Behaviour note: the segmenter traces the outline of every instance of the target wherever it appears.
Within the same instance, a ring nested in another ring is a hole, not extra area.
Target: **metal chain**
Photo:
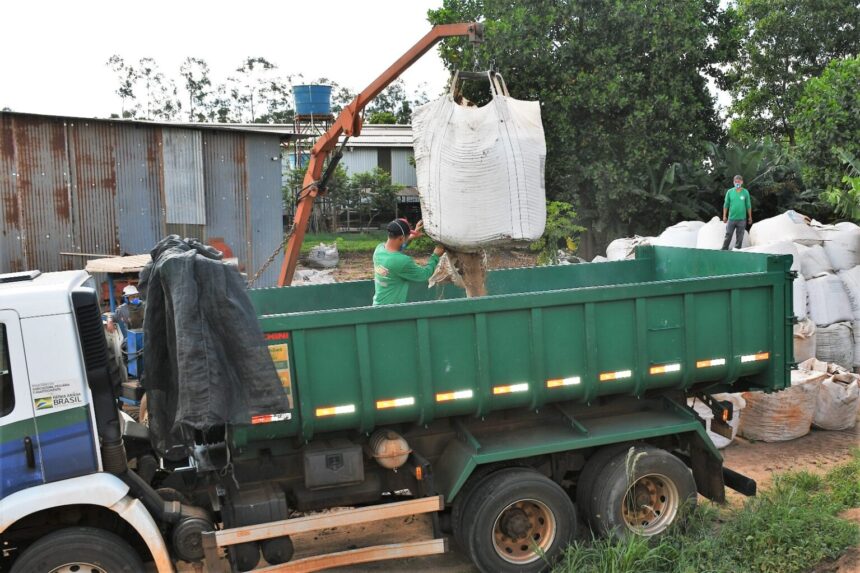
[[[295,229],[295,224],[284,234],[283,240],[255,274],[248,280],[248,286],[252,287],[259,278],[266,270],[276,258],[280,252],[284,249]]]

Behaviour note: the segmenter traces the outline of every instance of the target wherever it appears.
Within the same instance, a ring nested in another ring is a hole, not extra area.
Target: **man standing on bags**
[[[734,180],[734,186],[727,191],[725,197],[722,220],[726,225],[726,235],[721,250],[728,250],[733,234],[736,233],[736,249],[742,248],[743,236],[747,227],[752,225],[751,199],[748,190],[743,187],[743,179],[742,175],[735,175]]]

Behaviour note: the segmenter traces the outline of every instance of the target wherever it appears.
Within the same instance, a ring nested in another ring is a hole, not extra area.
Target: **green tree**
[[[393,183],[390,175],[386,170],[376,167],[372,171],[353,174],[350,178],[350,185],[353,203],[352,207],[358,211],[361,220],[366,221],[365,227],[370,227],[374,219],[381,214],[391,213],[395,211],[398,193],[403,189],[402,185]]]
[[[180,75],[183,79],[188,99],[188,116],[190,122],[206,122],[208,100],[211,88],[211,82],[209,78],[210,70],[208,64],[201,58],[187,57],[180,66]]]
[[[585,229],[575,223],[577,217],[572,205],[558,201],[547,201],[547,217],[544,233],[539,240],[531,244],[530,249],[539,253],[538,260],[538,265],[553,265],[558,264],[558,248],[564,248],[574,254],[578,251],[578,237]]]
[[[137,102],[135,108],[135,116],[153,120],[174,120],[181,111],[181,103],[178,98],[178,92],[174,81],[163,74],[155,60],[149,56],[140,59],[136,68],[136,84],[140,84],[144,102]]]
[[[228,78],[228,89],[233,101],[233,105],[237,111],[238,121],[255,122],[264,111],[263,93],[268,83],[274,76],[277,66],[262,57],[246,57],[235,70],[239,75]]]
[[[115,53],[106,63],[116,75],[119,85],[115,92],[121,98],[121,112],[119,116],[123,118],[129,117],[133,117],[134,113],[133,108],[126,109],[127,103],[133,103],[135,98],[134,88],[138,78],[135,68],[131,65],[126,63],[124,59]]]
[[[450,69],[489,68],[494,61],[502,70],[512,97],[540,101],[547,145],[546,182],[548,198],[572,202],[580,224],[589,229],[583,244],[586,256],[591,256],[612,238],[632,234],[646,227],[670,225],[672,213],[648,191],[652,173],[662,173],[674,163],[692,164],[704,159],[704,142],[721,140],[722,135],[705,76],[716,69],[724,55],[720,48],[725,26],[718,0],[693,0],[681,3],[636,1],[594,2],[583,0],[533,0],[527,4],[503,0],[445,0],[442,8],[428,12],[431,23],[485,20],[485,42],[474,49],[465,38],[448,41],[441,46],[441,56]],[[487,87],[484,83],[466,94],[472,101],[486,99]]]
[[[820,76],[808,81],[792,118],[797,132],[797,147],[799,156],[805,166],[804,173],[811,187],[822,190],[841,187],[847,161],[837,153],[838,148],[851,155],[860,155],[860,56],[831,62]]]
[[[825,202],[832,206],[837,215],[844,217],[854,222],[860,222],[860,160],[851,153],[841,149],[836,149],[837,155],[846,163],[848,172],[843,176],[843,187],[832,186],[822,194]]]
[[[847,0],[738,0],[740,55],[727,79],[733,96],[731,133],[737,139],[754,139],[769,135],[777,140],[795,144],[795,126],[792,119],[805,82],[810,78],[819,75],[831,60],[857,54],[860,49],[860,7],[856,2]]]

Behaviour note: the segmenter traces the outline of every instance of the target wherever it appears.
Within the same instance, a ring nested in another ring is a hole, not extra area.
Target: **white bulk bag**
[[[608,258],[601,255],[598,255],[593,258],[591,262],[594,263],[604,262],[608,262],[609,260]]]
[[[803,215],[790,210],[780,215],[756,222],[751,228],[751,241],[754,246],[783,241],[790,241],[807,245],[821,244],[822,239],[817,230],[810,226]]]
[[[816,326],[810,319],[804,319],[793,326],[793,339],[794,361],[800,363],[816,356]]]
[[[488,246],[517,241],[535,241],[543,234],[546,216],[544,171],[546,148],[539,102],[518,100],[494,91],[493,100],[480,108],[457,105],[450,94],[416,108],[412,123],[417,180],[425,232],[436,241],[456,250],[470,252]]]
[[[336,243],[328,244],[321,243],[311,248],[306,260],[309,266],[321,269],[328,269],[335,268],[339,262],[339,253]]]
[[[826,273],[826,275],[806,280],[806,288],[808,296],[808,307],[809,315],[818,326],[825,326],[838,322],[854,320],[850,302],[841,280],[835,275]]]
[[[797,248],[799,255],[802,275],[808,279],[827,273],[832,273],[834,270],[826,251],[821,245],[806,246],[798,243]]]
[[[853,223],[843,222],[835,225],[823,227],[819,232],[824,240],[824,247],[834,268],[838,270],[846,270],[860,265],[860,227]]]
[[[825,430],[843,430],[853,428],[857,421],[858,409],[860,405],[860,386],[858,382],[859,376],[848,373],[838,373],[826,380],[822,381],[817,397],[816,408],[813,420],[815,426]]]
[[[806,285],[806,281],[802,276],[798,276],[793,281],[793,312],[799,321],[800,320],[806,319],[808,315],[808,297]]]
[[[842,282],[851,304],[853,315],[855,320],[860,320],[860,266],[847,270],[841,271],[837,274]]]
[[[816,328],[816,358],[822,361],[835,364],[848,369],[852,368],[854,361],[854,344],[852,322],[839,322],[828,326],[820,326]]]
[[[639,245],[650,245],[654,239],[653,237],[644,237],[637,236],[630,238],[622,238],[614,240],[608,245],[606,258],[610,261],[626,260],[635,258],[635,247]]]
[[[792,262],[790,270],[800,272],[801,268],[798,250],[794,243],[787,241],[782,241],[763,245],[746,247],[741,250],[746,252],[788,255],[792,255]]]
[[[711,220],[700,228],[698,233],[696,247],[702,249],[708,249],[717,250],[721,249],[725,238],[726,230],[726,224],[718,217],[713,217]],[[742,244],[743,248],[750,246],[750,234],[748,228],[744,233]],[[736,234],[732,235],[729,248],[734,250],[736,242]]]
[[[853,327],[852,332],[854,344],[853,349],[853,365],[855,368],[860,367],[860,320],[855,320],[851,323]]]
[[[655,238],[652,244],[660,246],[664,246],[688,248],[696,248],[697,244],[698,232],[705,223],[700,221],[683,221],[666,228],[659,236]]]
[[[792,386],[782,391],[769,394],[761,392],[745,392],[746,408],[742,411],[739,434],[749,439],[770,442],[776,442],[790,440],[806,435],[810,430],[815,411],[820,382],[828,377],[828,373],[791,370]]]
[[[694,398],[689,398],[688,403],[705,422],[707,432],[710,439],[718,449],[722,449],[730,445],[736,436],[739,429],[741,414],[746,405],[746,400],[738,393],[735,394],[724,393],[720,394],[715,394],[711,397],[719,401],[728,401],[732,403],[733,407],[733,417],[728,423],[732,430],[731,438],[727,438],[711,431],[713,413],[709,407],[701,401]]]

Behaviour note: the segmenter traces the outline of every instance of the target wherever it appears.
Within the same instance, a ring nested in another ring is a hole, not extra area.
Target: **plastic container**
[[[331,93],[332,87],[328,85],[299,85],[293,87],[293,92],[296,110],[296,115],[303,116],[315,115],[322,116],[331,115]]]

